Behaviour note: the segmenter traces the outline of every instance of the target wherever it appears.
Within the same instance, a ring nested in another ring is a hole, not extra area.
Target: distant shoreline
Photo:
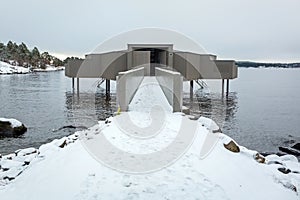
[[[263,63],[259,62],[243,61],[236,61],[236,65],[241,68],[300,68],[300,63]]]

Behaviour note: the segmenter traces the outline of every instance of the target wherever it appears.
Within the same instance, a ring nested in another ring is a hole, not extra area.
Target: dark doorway
[[[134,51],[149,51],[150,53],[150,76],[154,76],[155,74],[155,67],[157,67],[161,65],[165,65],[167,64],[166,61],[167,60],[166,55],[167,55],[165,50],[161,49],[153,48],[141,48]]]

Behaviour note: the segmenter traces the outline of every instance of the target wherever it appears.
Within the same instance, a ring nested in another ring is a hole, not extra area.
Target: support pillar
[[[224,96],[224,79],[222,79],[222,96]]]
[[[227,79],[227,82],[226,87],[227,85],[226,90],[226,95],[228,98],[229,92],[229,79]]]
[[[190,82],[190,101],[193,102],[193,83],[194,83],[192,79]]]
[[[75,81],[73,76],[72,78],[72,89],[73,93],[75,89]]]
[[[109,101],[110,99],[110,80],[106,79],[106,101]]]
[[[77,92],[79,95],[79,78],[77,78]]]

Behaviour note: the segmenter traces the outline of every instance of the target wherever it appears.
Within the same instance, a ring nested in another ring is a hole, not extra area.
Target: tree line
[[[246,61],[237,61],[236,63],[238,67],[243,67],[247,68],[252,67],[257,68],[261,67],[265,67],[282,68],[300,68],[300,63],[262,63]]]
[[[0,42],[0,60],[11,64],[25,67],[42,68],[46,68],[46,65],[52,65],[56,67],[59,66],[63,66],[67,60],[63,61],[54,56],[51,55],[47,52],[42,52],[41,54],[37,47],[35,47],[31,50],[28,49],[26,45],[23,42],[20,44],[10,41],[5,45],[5,44]]]

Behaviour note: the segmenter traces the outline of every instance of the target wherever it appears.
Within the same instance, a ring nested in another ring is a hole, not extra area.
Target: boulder
[[[0,137],[14,137],[19,136],[23,134],[27,131],[27,129],[24,124],[23,124],[17,120],[13,119],[10,119],[0,118]]]
[[[265,163],[266,160],[265,157],[258,153],[256,153],[254,157],[255,160],[260,163]]]
[[[295,143],[297,144],[294,144],[291,148],[295,149],[296,150],[300,151],[300,143]]]
[[[207,128],[210,132],[215,133],[222,133],[222,132],[219,126],[212,120],[208,118],[202,116],[198,119],[198,123],[199,122],[201,123],[203,127]]]
[[[283,147],[279,147],[279,150],[285,153],[290,154],[296,156],[300,156],[300,151],[296,150],[295,148]]]
[[[240,152],[240,148],[239,147],[235,142],[231,140],[228,144],[224,144],[224,147],[228,150],[233,152],[236,153]]]
[[[281,173],[287,174],[291,172],[291,170],[283,167],[282,168],[278,168],[278,171],[283,172]]]

